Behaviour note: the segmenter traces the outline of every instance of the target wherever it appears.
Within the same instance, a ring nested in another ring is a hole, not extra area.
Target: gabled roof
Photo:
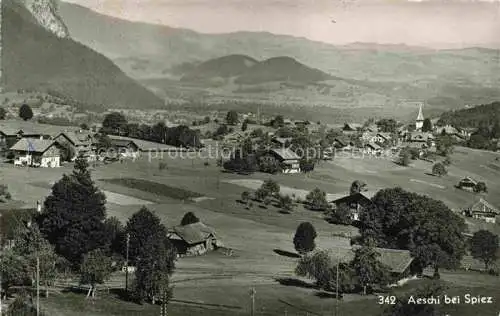
[[[431,133],[425,132],[412,132],[410,135],[410,140],[413,141],[426,141],[430,139],[434,139],[434,137]]]
[[[475,211],[485,212],[490,213],[495,213],[496,215],[500,215],[500,210],[482,198],[481,198],[477,201],[467,208],[474,212]]]
[[[215,231],[201,222],[190,224],[182,226],[177,226],[173,227],[172,232],[173,233],[190,245],[202,242],[206,240],[211,236],[215,236]]]
[[[377,136],[381,136],[381,137],[386,139],[390,139],[392,138],[390,133],[383,132],[379,132],[378,134],[377,132]]]
[[[461,182],[465,182],[470,183],[476,185],[478,182],[472,178],[467,176],[468,177],[466,177],[459,181]]]
[[[184,150],[186,149],[169,145],[139,139],[128,137],[113,135],[107,135],[111,140],[113,144],[121,146],[126,146],[132,143],[141,151],[177,151]]]
[[[381,149],[381,146],[378,145],[374,143],[369,143],[365,145],[365,147],[369,147],[375,150],[377,150]]]
[[[70,131],[68,132],[63,132],[56,137],[56,138],[62,135],[64,135],[73,145],[78,146],[83,146],[90,145],[91,143],[92,136],[90,133],[84,132],[76,132]]]
[[[377,192],[378,191],[362,191],[362,192],[351,195],[347,195],[343,197],[337,199],[331,202],[332,203],[336,204],[349,203],[356,202],[367,203],[371,203],[371,199],[374,197]]]
[[[26,151],[38,153],[43,153],[49,149],[52,145],[56,144],[56,142],[52,140],[48,140],[32,138],[22,138],[15,144],[10,148],[10,150],[19,151]]]
[[[278,148],[276,149],[271,149],[270,151],[284,160],[299,160],[300,158],[297,154],[290,149],[288,148]]]
[[[363,125],[358,123],[345,123],[343,127],[343,130],[354,130],[361,129]]]
[[[378,261],[385,265],[389,267],[390,271],[394,273],[403,273],[410,265],[414,259],[408,250],[391,249],[383,248],[375,248],[380,255],[378,258]],[[330,257],[333,262],[337,262],[339,260],[343,262],[350,262],[354,257],[355,251],[361,246],[355,245],[350,248],[342,248],[338,247],[333,249],[329,249],[328,252]]]

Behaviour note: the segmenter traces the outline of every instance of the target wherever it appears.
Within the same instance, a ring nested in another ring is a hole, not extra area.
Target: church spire
[[[422,108],[422,104],[420,104],[419,108],[419,112],[417,117],[417,121],[423,121],[424,119]]]

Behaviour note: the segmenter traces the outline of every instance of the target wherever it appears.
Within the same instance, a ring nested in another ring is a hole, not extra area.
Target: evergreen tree
[[[63,175],[62,179],[53,185],[51,194],[45,199],[43,213],[39,216],[40,230],[55,247],[56,251],[70,262],[74,268],[80,263],[84,254],[92,250],[106,246],[109,242],[106,232],[104,222],[106,215],[106,197],[93,182],[86,160],[80,157],[76,160],[73,173],[69,175]]]
[[[422,128],[422,132],[431,132],[432,130],[432,123],[430,119],[429,118],[425,118],[423,122]]]
[[[94,299],[97,284],[102,284],[109,279],[112,271],[112,262],[111,258],[107,256],[101,249],[97,249],[90,252],[84,256],[83,262],[80,271],[81,272],[80,279],[80,284],[86,284],[90,285],[87,297],[92,296]]]
[[[187,212],[183,217],[181,221],[181,226],[183,226],[199,222],[200,221],[198,217],[192,212]]]
[[[6,110],[2,107],[0,107],[0,120],[5,120],[5,119],[7,115],[7,114]]]
[[[293,241],[296,251],[302,254],[309,252],[315,249],[315,239],[317,236],[316,230],[312,224],[308,222],[302,222],[297,228]]]
[[[26,104],[22,104],[19,110],[19,117],[26,121],[31,119],[32,117],[33,119],[33,112],[30,106]]]

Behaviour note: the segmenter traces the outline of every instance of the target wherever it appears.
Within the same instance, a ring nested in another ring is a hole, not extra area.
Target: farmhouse
[[[336,137],[333,142],[333,146],[338,149],[345,148],[353,147],[354,146],[354,142],[345,137]]]
[[[124,139],[116,138],[116,136],[112,136],[110,135],[109,137],[111,141],[111,145],[121,156],[128,157],[134,157],[138,155],[139,149],[139,148],[134,141],[128,139]]]
[[[24,166],[47,167],[55,168],[56,167],[60,167],[60,157],[61,153],[60,146],[57,142],[50,140],[38,139],[22,138],[13,146],[9,149],[14,153],[15,160],[14,161],[14,165]]]
[[[278,149],[272,149],[268,151],[267,155],[271,155],[279,161],[282,167],[282,173],[300,173],[300,161],[299,163],[300,158],[297,154],[288,148],[280,148]]]
[[[149,152],[153,151],[164,152],[185,152],[189,149],[169,145],[128,137],[112,135],[108,135],[112,143],[116,147],[125,148],[129,148],[131,153],[136,152]]]
[[[176,248],[179,255],[191,256],[196,255],[200,255],[220,247],[220,244],[217,240],[215,233],[213,229],[200,222],[195,223],[182,226],[176,226],[171,229],[168,234],[168,238]]]
[[[357,193],[340,198],[330,202],[334,204],[338,207],[344,204],[348,206],[351,213],[351,219],[358,222],[360,213],[363,207],[366,207],[372,204],[371,198],[375,195],[376,191],[366,191]]]
[[[368,154],[380,154],[382,150],[381,146],[378,145],[374,143],[369,143],[364,146],[364,152]]]
[[[390,133],[386,133],[380,132],[381,133],[377,133],[375,137],[375,142],[383,144],[384,143],[388,142],[392,140],[392,138]]]
[[[470,217],[483,220],[490,223],[496,223],[496,216],[500,215],[500,211],[495,207],[482,198],[480,199],[465,209],[463,212],[464,215]]]
[[[471,191],[473,191],[476,186],[478,182],[470,177],[467,177],[463,179],[458,183],[457,187],[460,189]]]
[[[54,140],[61,144],[66,144],[70,146],[75,154],[73,159],[79,155],[81,155],[84,157],[89,157],[92,151],[93,138],[91,134],[87,132],[75,132],[72,131],[68,132],[63,132],[54,138]]]
[[[412,264],[414,260],[409,251],[405,250],[381,248],[376,248],[376,250],[380,255],[378,258],[379,262],[389,267],[391,275],[391,282],[394,283],[413,274],[414,270]],[[350,248],[341,248],[339,247],[331,249],[328,252],[333,262],[337,262],[339,259],[344,262],[350,262],[354,257],[354,251],[361,246],[354,245]]]

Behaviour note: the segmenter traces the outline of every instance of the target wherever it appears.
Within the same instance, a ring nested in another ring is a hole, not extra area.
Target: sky
[[[129,20],[147,22],[190,29],[204,33],[226,33],[238,31],[260,31],[304,37],[315,40],[340,45],[356,42],[403,44],[418,46],[443,47],[488,46],[500,47],[500,0],[65,0],[88,7],[98,12]]]

